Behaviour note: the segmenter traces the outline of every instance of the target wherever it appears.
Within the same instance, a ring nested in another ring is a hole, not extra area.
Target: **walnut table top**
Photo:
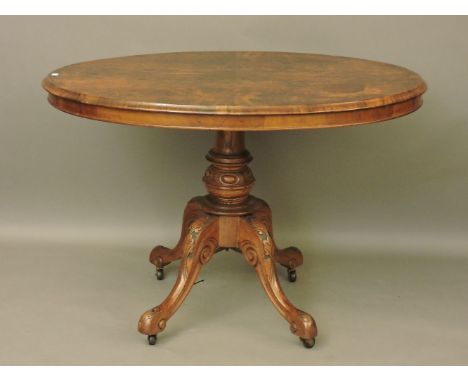
[[[361,59],[304,53],[260,52],[182,52],[143,55],[97,60],[70,65],[51,72],[43,81],[43,87],[50,93],[49,102],[60,110],[83,117],[118,123],[147,126],[192,129],[240,131],[303,129],[345,126],[376,122],[398,117],[416,110],[422,103],[422,96],[427,86],[418,74],[399,66]]]

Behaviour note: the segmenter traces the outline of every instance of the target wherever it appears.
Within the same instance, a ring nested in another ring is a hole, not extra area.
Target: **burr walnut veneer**
[[[302,253],[295,246],[279,250],[273,239],[271,212],[267,203],[249,194],[255,182],[248,164],[252,159],[244,144],[244,132],[337,127],[370,123],[396,118],[415,111],[421,104],[426,85],[419,75],[402,67],[368,60],[302,53],[260,52],[186,52],[144,55],[97,60],[70,65],[51,72],[42,82],[49,95],[49,102],[58,109],[78,116],[115,123],[168,128],[211,130],[216,132],[215,144],[206,157],[210,164],[203,177],[208,193],[190,200],[185,209],[180,240],[172,250],[158,245],[151,252],[149,261],[156,266],[158,279],[164,279],[164,267],[173,261],[180,260],[179,273],[175,284],[168,296],[161,304],[143,313],[138,324],[139,331],[148,336],[149,344],[156,344],[156,335],[166,328],[167,322],[184,301],[203,267],[213,255],[224,249],[232,249],[242,253],[247,261],[255,270],[270,300],[289,325],[291,332],[300,338],[306,347],[314,346],[317,329],[312,316],[294,306],[283,293],[277,276],[275,263],[287,268],[289,281],[296,281],[296,268],[303,263]]]

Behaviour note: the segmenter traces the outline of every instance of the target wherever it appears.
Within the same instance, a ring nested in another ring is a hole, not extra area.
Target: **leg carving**
[[[191,200],[187,205],[184,212],[182,231],[179,241],[176,246],[172,249],[160,245],[157,246],[150,252],[149,262],[156,266],[156,275],[159,281],[164,278],[164,267],[173,262],[181,259],[183,254],[185,238],[189,229],[191,223],[203,214],[202,208],[196,200]]]
[[[303,256],[301,251],[295,247],[290,247],[283,249],[278,249],[273,242],[275,262],[287,268],[288,272],[288,279],[292,282],[296,281],[296,268],[303,264]],[[259,200],[261,203],[261,207],[255,213],[255,218],[257,222],[263,224],[271,238],[273,238],[272,216],[271,209],[265,201]]]
[[[195,220],[191,219],[191,214],[184,215],[188,220],[187,228],[186,232],[177,248],[180,248],[181,254],[181,262],[177,279],[175,284],[168,296],[161,304],[146,312],[141,317],[138,326],[138,330],[142,333],[148,335],[148,339],[151,345],[155,343],[157,334],[165,329],[167,321],[177,310],[183,302],[190,291],[200,272],[203,265],[209,261],[218,248],[218,223],[217,219],[207,214],[202,213],[198,210],[195,216],[199,216]],[[184,219],[184,227],[186,222]]]
[[[291,332],[297,336],[300,337],[306,347],[312,347],[317,331],[314,319],[309,314],[294,307],[287,298],[282,290],[277,277],[275,265],[275,245],[266,224],[254,214],[254,215],[242,219],[240,225],[240,238],[239,242],[240,248],[247,262],[254,267],[265,291],[275,307],[284,318],[289,322]]]

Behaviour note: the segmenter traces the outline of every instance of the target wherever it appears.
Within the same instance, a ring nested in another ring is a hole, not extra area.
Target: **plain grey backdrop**
[[[382,364],[450,364],[468,362],[468,279],[468,106],[468,17],[248,16],[0,17],[1,78],[0,107],[0,251],[0,363],[5,364]],[[254,158],[251,166],[257,180],[253,194],[266,200],[273,209],[275,236],[279,246],[296,245],[304,249],[306,265],[298,272],[298,283],[284,286],[292,301],[318,318],[319,342],[311,352],[300,347],[264,296],[253,273],[236,254],[219,255],[206,270],[206,282],[198,286],[171,322],[155,348],[147,347],[134,328],[141,312],[161,301],[174,282],[177,266],[172,266],[165,283],[156,283],[146,256],[154,244],[174,245],[178,238],[183,208],[190,197],[205,193],[201,177],[207,165],[204,156],[214,141],[214,133],[124,126],[77,118],[57,111],[49,105],[39,83],[49,71],[71,63],[107,57],[160,52],[195,50],[251,50],[312,52],[370,59],[401,65],[418,72],[429,84],[422,109],[408,116],[383,123],[355,127],[295,132],[247,133],[247,146]]]

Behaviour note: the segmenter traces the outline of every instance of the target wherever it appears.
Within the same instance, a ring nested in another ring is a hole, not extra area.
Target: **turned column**
[[[208,193],[205,199],[207,212],[215,215],[238,216],[247,215],[253,211],[254,203],[254,198],[250,196],[250,192],[253,187],[255,180],[251,170],[247,165],[252,159],[250,154],[245,148],[245,132],[218,131],[216,137],[215,145],[206,156],[207,160],[211,162],[204,175],[203,180],[206,186]]]

